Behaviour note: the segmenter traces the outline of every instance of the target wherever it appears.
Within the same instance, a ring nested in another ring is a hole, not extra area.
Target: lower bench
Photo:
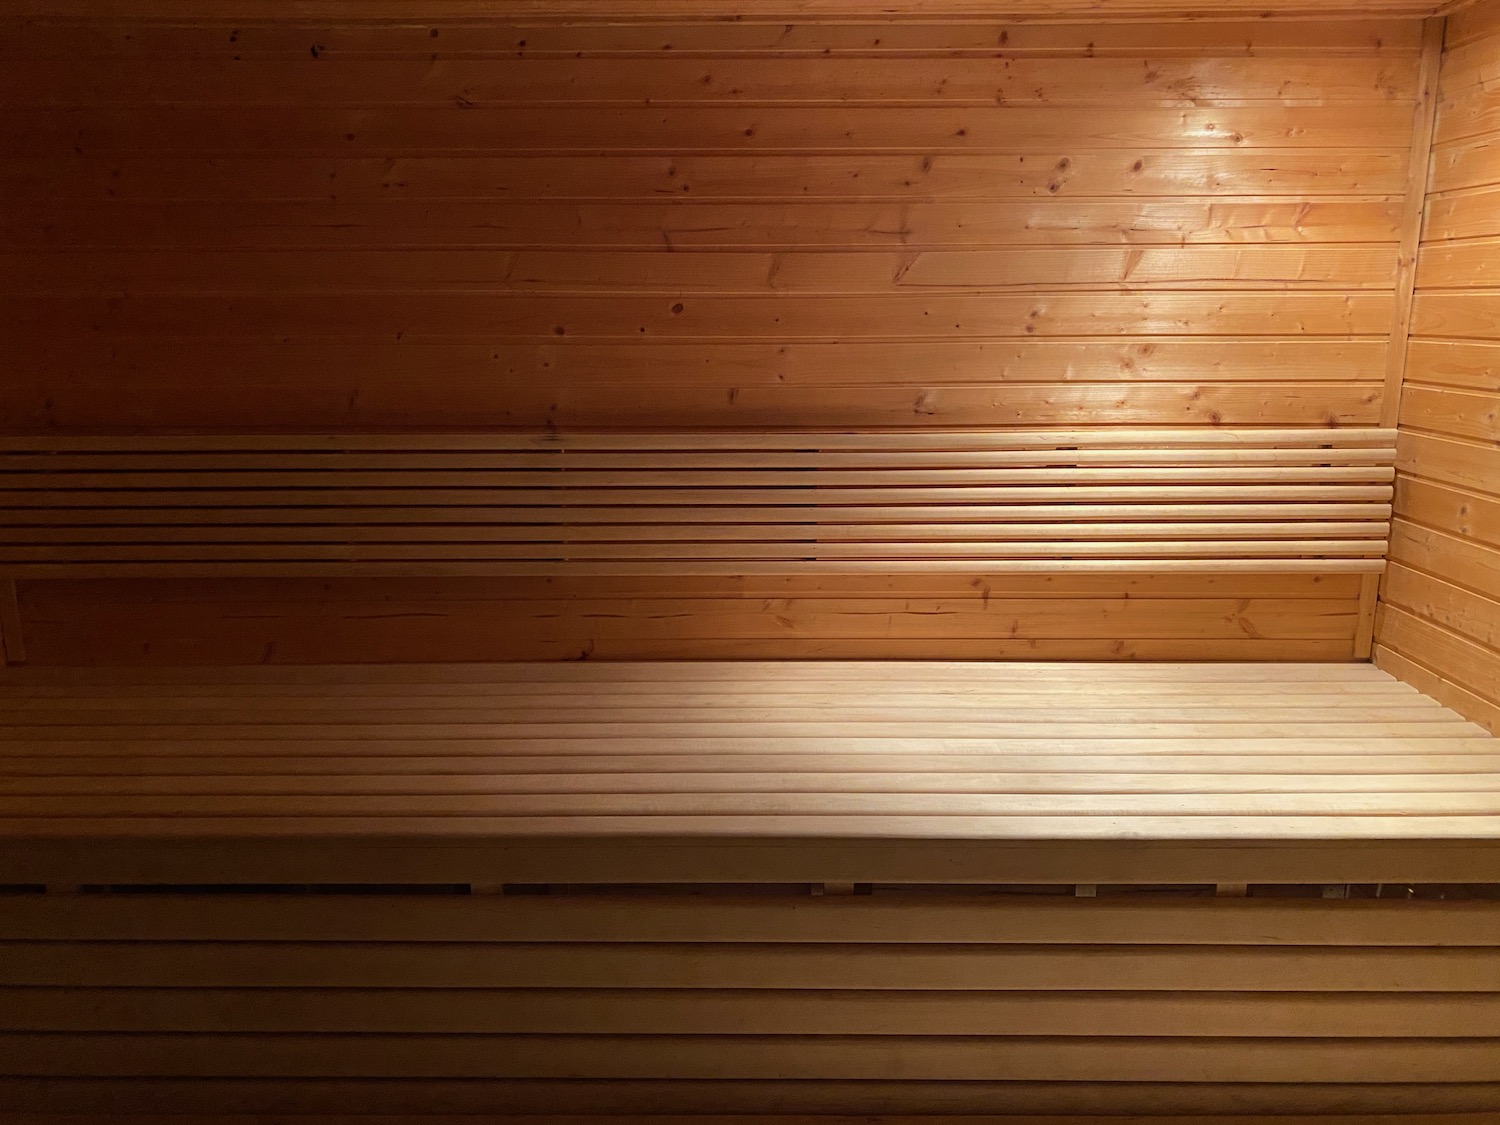
[[[1087,1113],[1500,1111],[1500,903],[1084,900],[881,891],[854,898],[667,896],[583,893],[542,896],[19,896],[0,913],[0,1113],[246,1113]]]

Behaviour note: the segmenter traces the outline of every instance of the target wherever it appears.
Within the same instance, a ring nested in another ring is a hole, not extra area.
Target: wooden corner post
[[[1417,268],[1438,106],[1438,92],[1446,20],[1442,16],[1423,20],[1422,54],[1404,203],[1398,245],[1393,312],[1379,422],[1384,427],[1398,426],[1415,294]],[[1362,581],[1353,657],[1357,660],[1371,659],[1382,575],[1368,575]]]
[[[21,624],[16,585],[13,580],[0,580],[0,655],[6,665],[25,663],[26,655],[22,639]]]

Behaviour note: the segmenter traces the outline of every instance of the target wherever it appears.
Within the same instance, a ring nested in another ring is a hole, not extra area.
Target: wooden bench
[[[1500,903],[1120,900],[887,892],[855,897],[562,893],[545,896],[92,896],[14,896],[0,913],[0,1113],[81,1114],[80,1120],[178,1121],[302,1121],[434,1121],[573,1121],[578,1118],[511,1118],[505,1114],[613,1113],[622,1121],[718,1123],[809,1125],[817,1118],[704,1118],[701,1114],[996,1114],[1386,1113],[1500,1108]],[[1480,1125],[1494,1117],[1422,1117],[1411,1125]],[[1161,1125],[1210,1125],[1197,1117],[1161,1117]]]
[[[0,577],[311,575],[703,574],[946,571],[1126,571],[1379,573],[1389,530],[1396,433],[1379,429],[1199,430],[849,433],[611,433],[347,437],[15,438],[0,440]]]
[[[673,1113],[1092,1113],[1492,1111],[1500,1106],[1499,904],[1006,899],[996,885],[1500,883],[1500,742],[1371,665],[830,663],[464,665],[0,670],[0,883],[50,890],[11,896],[0,913],[0,1116],[38,1122],[64,1115],[318,1114]],[[4,459],[5,576],[712,573],[956,569],[1379,572],[1390,510],[1389,431],[1291,433],[963,435],[881,437],[618,435],[554,438],[167,439],[7,443]],[[474,894],[225,894],[265,885],[440,885]],[[120,893],[192,885],[200,894]]]
[[[1482,729],[1369,665],[600,663],[530,665],[118,670],[10,669],[0,674],[0,883],[461,883],[562,882],[1203,883],[1500,882],[1500,745]]]
[[[1210,884],[1242,896],[1248,884],[1500,883],[1500,742],[1368,664],[557,664],[118,670],[14,668],[0,672],[0,883],[30,885],[0,909],[0,1117],[28,1122],[239,1111],[298,1122],[298,1114],[687,1113],[953,1113],[1417,1112],[1500,1109],[1500,903],[1111,899],[1109,884]],[[304,894],[329,884],[402,890],[402,894]]]

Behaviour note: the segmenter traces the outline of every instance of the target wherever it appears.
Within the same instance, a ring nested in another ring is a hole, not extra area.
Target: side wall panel
[[[1487,0],[1449,18],[1441,78],[1439,110],[1400,423],[1400,459],[1390,568],[1382,589],[1375,658],[1381,666],[1494,730],[1500,730],[1500,91],[1500,3]]]

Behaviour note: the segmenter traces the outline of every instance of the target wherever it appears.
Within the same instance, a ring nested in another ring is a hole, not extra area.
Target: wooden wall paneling
[[[1495,520],[1500,511],[1500,390],[1494,361],[1500,337],[1494,272],[1490,265],[1500,227],[1500,167],[1482,153],[1492,151],[1500,130],[1487,91],[1494,78],[1492,60],[1500,46],[1500,6],[1489,0],[1455,13],[1449,21],[1440,86],[1432,173],[1410,330],[1411,342],[1401,403],[1396,516],[1376,638],[1376,662],[1494,729],[1500,714],[1500,631],[1500,531]]]
[[[1429,665],[1408,659],[1395,649],[1382,645],[1377,657],[1379,666],[1437,700],[1482,724],[1490,730],[1500,729],[1500,707],[1493,701],[1434,672]]]
[[[1423,59],[1422,32],[1409,7],[1305,9],[1297,19],[1146,20],[1143,4],[1111,24],[1043,4],[1000,21],[968,3],[926,8],[920,20],[801,0],[790,18],[722,21],[692,4],[639,6],[607,22],[552,8],[389,7],[376,19],[313,3],[291,12],[242,2],[195,10],[120,6],[98,15],[38,2],[4,19],[1,215],[0,428],[11,434],[599,428],[1362,427],[1380,422],[1401,282],[1396,271]],[[843,596],[826,585],[798,593],[784,635],[730,576],[718,588],[722,637],[670,640],[676,595],[657,578],[619,588],[617,610],[644,625],[629,652],[943,653],[933,620],[898,597]],[[1278,642],[1185,577],[1159,624],[1134,606],[1114,637],[1099,637],[1094,594],[1010,621],[987,608],[951,651],[1106,655],[1270,653]],[[114,637],[98,651],[243,653],[256,627],[190,638],[184,620],[149,624],[160,586],[139,585],[128,617],[148,623],[133,645]],[[94,659],[59,642],[92,634],[36,581],[20,590],[35,659]],[[1333,636],[1282,639],[1310,658],[1350,657],[1363,646],[1356,589]],[[627,643],[589,635],[596,602],[548,632],[535,651],[578,653]],[[331,586],[325,607],[336,618],[367,604],[360,589]],[[255,648],[351,655],[302,642],[264,629]],[[202,603],[215,616],[252,587],[237,585]],[[829,596],[864,615],[826,617]],[[404,628],[452,618],[439,606]]]
[[[918,659],[1347,659],[1354,632],[1359,576],[1335,575],[1010,575],[706,578],[672,580],[670,591],[645,591],[639,578],[320,580],[303,579],[22,582],[20,591],[33,663],[318,663],[336,659],[463,661],[545,659],[847,659],[861,656]]]
[[[363,90],[382,84],[408,91],[404,105],[442,105],[458,87],[475,103],[582,101],[631,105],[719,100],[746,103],[827,101],[860,106],[891,106],[936,101],[971,106],[1093,104],[1124,86],[1143,82],[1146,90],[1171,101],[1188,85],[1206,99],[1360,100],[1374,87],[1395,97],[1412,81],[1415,61],[1374,56],[1273,59],[1246,57],[1226,59],[1208,72],[1194,58],[1158,58],[1145,75],[1135,59],[1094,55],[1061,70],[1051,58],[1015,58],[998,69],[993,57],[897,58],[877,68],[869,58],[792,56],[785,52],[771,59],[718,58],[707,75],[701,61],[682,57],[659,58],[648,71],[612,44],[617,57],[549,57],[529,44],[500,66],[496,60],[464,58],[445,62],[437,79],[427,61],[350,59],[333,68],[307,67],[302,60],[266,59],[250,71],[186,59],[168,72],[150,78],[118,60],[103,60],[70,82],[46,59],[20,60],[0,76],[0,95],[9,105],[52,108],[120,100],[180,106],[278,106],[293,101],[313,107],[360,105]],[[674,57],[690,46],[675,42]]]
[[[1452,14],[1451,30],[1448,36],[1448,48],[1455,50],[1476,46],[1483,50],[1483,41],[1495,33],[1498,23],[1494,6],[1477,0],[1471,4],[1460,5]]]
[[[1355,6],[1346,0],[1288,0],[1272,4],[1261,0],[1224,0],[1209,12],[1190,0],[1112,0],[1106,9],[1096,0],[1020,0],[1006,8],[1007,18],[1020,21],[1097,23],[1103,15],[1113,20],[1218,20],[1228,17],[1362,20],[1381,15],[1412,20],[1432,15],[1441,5],[1407,0],[1372,0]],[[723,0],[532,0],[445,0],[440,4],[422,4],[416,9],[425,19],[460,20],[490,19],[562,22],[600,20],[658,23],[713,19],[745,19],[745,14]],[[873,0],[785,0],[782,6],[767,5],[755,11],[755,21],[779,25],[803,21],[925,21],[993,18],[994,8],[987,0],[910,0],[899,7]],[[111,6],[110,12],[126,19],[172,19],[219,24],[284,19],[287,9],[271,0],[221,0],[207,7],[184,0],[133,0]],[[73,16],[76,10],[56,0],[22,0],[14,6],[18,15],[51,20]],[[346,17],[349,9],[337,0],[303,1],[296,11],[305,18],[328,20]]]
[[[296,19],[252,21],[235,40],[211,14],[176,22],[39,14],[17,34],[7,92],[15,134],[0,175],[18,189],[2,233],[13,309],[23,325],[0,341],[21,376],[2,403],[10,430],[161,428],[602,425],[806,425],[1044,425],[1120,418],[1142,424],[1364,424],[1377,421],[1396,281],[1392,275],[1422,55],[1415,25],[1380,20],[1325,24],[987,25],[983,23],[609,26],[426,18],[438,34],[307,10]],[[80,42],[92,61],[83,84],[68,64]]]
[[[260,15],[211,16],[203,9],[177,18],[116,7],[108,20],[60,7],[8,25],[0,53],[6,59],[112,58],[127,54],[222,60],[266,56],[297,62],[310,53],[307,28],[316,28],[320,58],[410,58],[430,56],[433,25],[448,39],[441,47],[465,58],[513,58],[520,54],[573,57],[582,49],[593,55],[659,57],[663,45],[721,56],[757,56],[773,51],[795,57],[818,56],[831,48],[881,58],[941,51],[956,57],[996,57],[997,49],[1076,54],[1079,30],[1065,21],[998,21],[993,10],[905,22],[889,6],[869,18],[785,20],[695,18],[669,14],[656,24],[618,20],[547,19],[544,11],[522,20],[496,10],[483,16],[456,16],[431,3],[408,9],[409,20],[353,20],[347,6],[330,3],[326,8],[302,7],[294,20],[280,7]],[[1415,55],[1422,35],[1419,20],[1377,14],[1362,16],[1355,27],[1340,19],[1265,20],[1253,17],[1255,46],[1296,57],[1342,54]],[[1225,40],[1219,21],[1160,20],[1108,23],[1109,35],[1094,42],[1094,57],[1217,55]]]

